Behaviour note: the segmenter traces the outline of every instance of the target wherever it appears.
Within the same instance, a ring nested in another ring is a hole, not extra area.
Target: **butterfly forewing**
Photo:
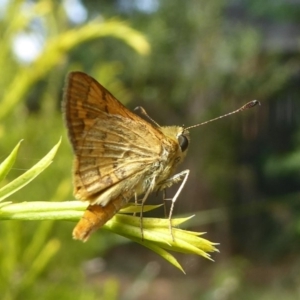
[[[164,135],[150,124],[128,110],[109,92],[90,76],[80,72],[73,72],[68,76],[66,85],[63,105],[69,136],[75,153],[74,172],[74,192],[76,197],[83,200],[89,200],[104,205],[119,194],[128,190],[132,190],[144,174],[146,170],[158,160],[162,150],[160,141]]]

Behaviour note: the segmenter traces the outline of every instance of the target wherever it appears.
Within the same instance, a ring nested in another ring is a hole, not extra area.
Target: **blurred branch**
[[[148,43],[142,34],[128,26],[125,22],[114,20],[109,21],[101,22],[93,22],[78,28],[70,30],[61,34],[54,38],[47,41],[43,51],[33,64],[27,67],[20,68],[16,73],[15,77],[11,81],[4,94],[1,102],[0,119],[7,115],[16,104],[23,99],[25,95],[32,85],[45,75],[62,60],[63,56],[65,55],[75,47],[89,40],[106,37],[113,37],[121,40],[134,49],[138,53],[141,55],[146,55],[151,50]]]

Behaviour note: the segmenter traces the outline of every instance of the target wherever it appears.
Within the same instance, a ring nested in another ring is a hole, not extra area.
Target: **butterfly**
[[[89,205],[81,219],[73,230],[73,238],[79,240],[86,241],[94,231],[102,226],[132,199],[142,197],[141,201],[142,205],[153,191],[163,191],[174,184],[182,181],[172,200],[169,218],[171,218],[173,207],[188,178],[190,170],[185,170],[175,174],[176,167],[182,162],[186,155],[190,141],[188,129],[199,126],[220,118],[254,106],[260,102],[254,100],[233,112],[206,122],[185,128],[180,126],[160,126],[155,122],[142,110],[143,114],[147,116],[149,121],[130,111],[96,80],[83,72],[71,72],[67,77],[64,90],[64,96],[62,107],[69,138],[75,155],[73,170],[74,196],[78,199],[89,201]]]

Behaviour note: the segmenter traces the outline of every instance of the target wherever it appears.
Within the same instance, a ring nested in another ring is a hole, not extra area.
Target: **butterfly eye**
[[[182,152],[183,152],[188,148],[189,142],[188,138],[184,135],[179,135],[178,138],[178,142]]]

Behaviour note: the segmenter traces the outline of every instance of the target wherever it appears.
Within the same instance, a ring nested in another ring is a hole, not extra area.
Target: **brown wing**
[[[74,171],[74,193],[77,198],[104,205],[124,189],[128,190],[134,186],[146,167],[158,160],[161,152],[161,146],[159,142],[164,136],[160,131],[125,107],[107,90],[91,77],[84,73],[78,72],[71,72],[68,77],[66,82],[63,105],[63,109],[69,136],[75,154]]]

